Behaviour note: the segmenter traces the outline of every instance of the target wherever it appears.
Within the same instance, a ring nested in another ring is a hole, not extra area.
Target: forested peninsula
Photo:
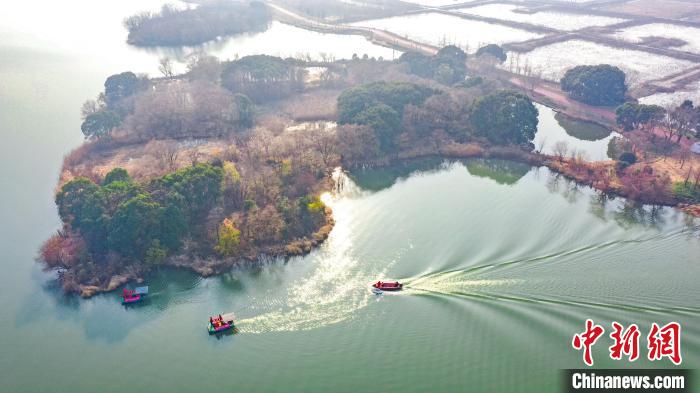
[[[239,1],[211,0],[195,7],[191,5],[184,9],[179,9],[169,4],[164,5],[159,12],[143,12],[129,17],[123,22],[128,31],[127,43],[138,46],[187,46],[196,45],[222,37],[245,33],[249,33],[266,30],[271,22],[271,12],[264,3],[257,1]]]
[[[153,267],[168,266],[190,269],[204,275],[220,273],[234,266],[258,261],[262,256],[285,257],[306,253],[325,240],[333,225],[332,213],[321,197],[335,188],[330,175],[340,167],[350,170],[421,157],[497,157],[546,166],[580,182],[607,192],[650,203],[672,205],[698,203],[699,179],[689,178],[682,183],[649,166],[636,163],[645,153],[631,143],[653,119],[643,116],[637,103],[628,103],[618,109],[618,119],[631,138],[614,143],[620,151],[616,160],[592,163],[562,147],[553,155],[541,154],[533,142],[538,124],[538,112],[529,95],[496,78],[483,77],[475,71],[488,63],[503,61],[501,48],[491,46],[473,57],[450,45],[431,56],[407,52],[394,62],[357,55],[348,60],[321,63],[259,55],[224,62],[203,55],[190,62],[186,73],[150,79],[127,71],[106,79],[103,93],[83,106],[85,143],[66,157],[55,199],[64,227],[47,241],[40,252],[46,268],[57,270],[64,290],[88,296],[113,289],[131,280],[141,280]],[[567,75],[569,89],[576,89],[576,78],[602,77],[589,69],[577,76]],[[619,87],[610,98],[599,98],[606,103],[619,99]],[[602,97],[589,91],[579,97]]]

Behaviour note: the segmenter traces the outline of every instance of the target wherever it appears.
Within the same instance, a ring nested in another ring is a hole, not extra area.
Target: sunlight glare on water
[[[333,210],[336,223],[329,237],[313,259],[313,263],[317,264],[311,275],[292,285],[286,292],[280,294],[279,302],[282,306],[250,318],[241,320],[238,325],[242,333],[261,333],[277,331],[293,331],[314,329],[344,321],[352,317],[356,311],[367,306],[372,294],[367,288],[374,278],[383,275],[392,264],[384,266],[377,270],[362,268],[357,257],[353,255],[352,230],[350,226],[352,214],[351,205],[338,196],[325,192],[321,197],[322,201]],[[356,186],[338,168],[334,172],[333,177],[336,183],[341,182],[345,185],[344,189],[354,190]]]

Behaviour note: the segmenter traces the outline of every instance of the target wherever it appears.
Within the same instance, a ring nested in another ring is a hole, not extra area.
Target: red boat
[[[383,282],[379,281],[371,286],[374,288],[383,291],[398,291],[402,290],[403,284],[399,283],[398,281],[394,282]]]
[[[142,301],[148,293],[148,287],[146,286],[144,287],[139,287],[133,290],[123,289],[122,302],[123,305],[137,303]]]

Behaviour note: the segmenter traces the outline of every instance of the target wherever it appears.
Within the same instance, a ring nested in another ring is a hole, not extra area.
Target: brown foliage
[[[360,164],[373,161],[379,159],[381,154],[379,146],[379,141],[371,127],[359,125],[340,125],[337,129],[337,134],[338,144],[337,148],[343,162],[349,165]]]
[[[633,199],[648,202],[658,203],[671,201],[671,178],[665,173],[655,173],[653,169],[649,166],[634,165],[628,168],[620,178],[620,182],[626,195]]]
[[[85,253],[86,245],[83,239],[78,235],[59,231],[47,240],[42,246],[40,251],[41,259],[45,262],[48,269],[67,269],[76,265],[81,255]]]
[[[159,84],[152,90],[140,94],[137,98],[134,112],[125,119],[124,128],[129,134],[142,140],[171,138],[175,139],[193,137],[219,137],[244,128],[241,124],[241,115],[239,106],[233,94],[222,88],[207,82],[190,82],[177,80]]]
[[[255,244],[262,244],[279,241],[282,237],[282,234],[285,227],[285,223],[282,217],[273,205],[268,205],[261,209],[254,209],[247,215],[244,226],[246,240]]]

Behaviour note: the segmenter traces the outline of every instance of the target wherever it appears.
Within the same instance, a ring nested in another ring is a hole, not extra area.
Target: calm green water
[[[39,246],[59,225],[51,197],[63,155],[80,142],[78,109],[82,101],[96,94],[106,76],[138,63],[144,54],[113,41],[113,57],[108,46],[97,48],[69,40],[78,50],[62,48],[39,31],[22,32],[15,22],[23,17],[17,13],[0,15],[0,220],[0,262],[0,392],[182,392],[217,389],[246,392],[347,392],[374,389],[379,385],[389,392],[451,391],[557,392],[560,368],[581,367],[581,355],[570,348],[571,338],[589,317],[609,327],[610,320],[639,324],[646,333],[650,322],[682,322],[684,367],[697,368],[700,364],[700,223],[672,210],[637,207],[620,200],[610,200],[546,171],[505,161],[417,162],[396,167],[352,174],[343,192],[329,200],[338,221],[328,241],[313,254],[286,262],[269,261],[262,266],[204,280],[186,272],[162,270],[149,279],[152,295],[146,305],[122,308],[115,293],[86,300],[61,295],[52,278],[33,262]],[[217,337],[207,336],[204,325],[209,314],[234,310],[241,317],[239,334]],[[115,10],[88,9],[102,19],[91,23],[95,35],[139,5],[127,2]],[[367,285],[381,278],[395,278],[407,283],[404,293],[374,296]],[[605,359],[607,341],[594,348],[597,367],[613,367],[625,365]],[[76,18],[74,28],[80,30],[83,18]],[[17,9],[29,13],[33,4]],[[85,53],[94,53],[96,58],[85,60]],[[635,367],[653,366],[639,360]]]

